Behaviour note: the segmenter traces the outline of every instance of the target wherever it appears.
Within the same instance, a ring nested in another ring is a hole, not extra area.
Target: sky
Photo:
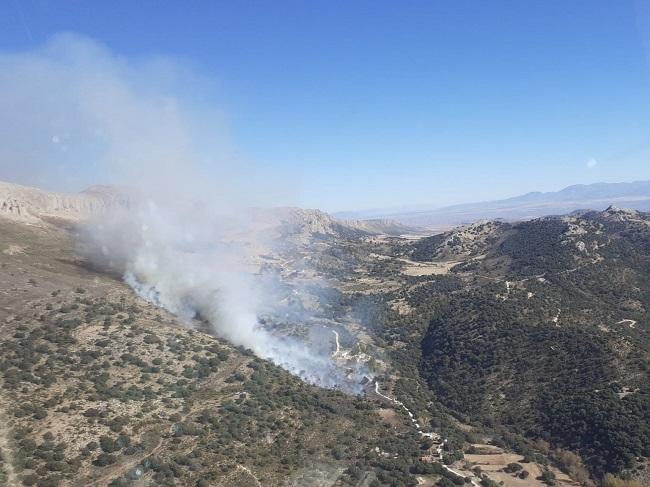
[[[114,74],[122,65],[137,66],[138,76],[129,78],[132,99],[164,100],[166,91],[192,114],[191,130],[206,132],[192,154],[203,161],[207,179],[220,177],[215,160],[223,156],[253,178],[274,186],[272,204],[315,207],[330,211],[422,205],[436,206],[506,197],[537,190],[550,191],[581,182],[650,180],[650,1],[611,0],[479,1],[458,0],[402,1],[157,1],[7,0],[0,3],[0,54],[14,62],[42,49],[65,32],[94,44]],[[110,178],[91,162],[93,151],[67,155],[63,163],[55,151],[38,153],[38,165],[22,164],[20,150],[13,151],[11,161],[0,159],[0,178],[62,190],[79,190]],[[74,178],[45,177],[41,167],[63,165],[73,169]],[[23,98],[40,107],[56,97],[61,87]],[[158,118],[150,107],[139,111],[141,124]],[[142,140],[152,144],[170,132],[150,132]],[[172,65],[172,82],[158,82]],[[5,131],[16,125],[5,110]],[[205,142],[218,132],[219,149]],[[4,97],[17,99],[10,90]],[[18,135],[32,132],[21,127]]]

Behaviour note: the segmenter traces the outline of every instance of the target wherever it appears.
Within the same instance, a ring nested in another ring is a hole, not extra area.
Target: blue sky
[[[264,1],[203,2],[10,0],[0,3],[0,51],[27,51],[42,45],[57,32],[68,31],[86,35],[128,60],[173,57],[197,74],[197,88],[188,84],[186,97],[221,112],[235,152],[263,172],[279,174],[297,188],[276,202],[335,210],[427,204],[434,206],[510,196],[533,190],[554,190],[573,183],[650,179],[650,9],[647,2],[582,0],[510,1]]]

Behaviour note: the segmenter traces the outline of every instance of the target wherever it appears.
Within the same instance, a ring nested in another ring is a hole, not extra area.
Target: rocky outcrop
[[[625,208],[620,208],[616,206],[612,205],[605,210],[600,213],[601,217],[608,220],[621,221],[628,221],[638,219],[640,214],[637,210]]]
[[[246,219],[256,231],[281,238],[307,242],[314,238],[361,238],[379,234],[396,235],[413,232],[413,229],[389,220],[340,220],[320,210],[291,207],[268,208],[257,208],[249,210]]]
[[[123,208],[129,206],[130,200],[125,192],[113,187],[93,187],[81,193],[75,194],[52,192],[5,182],[0,182],[0,216],[14,220],[30,223],[42,222],[44,218],[51,217],[74,221],[78,221],[106,213],[112,209],[119,207]]]
[[[138,204],[133,192],[114,186],[94,186],[80,193],[68,193],[52,192],[0,181],[0,216],[21,222],[35,224],[42,223],[49,218],[55,218],[71,221],[80,221],[107,214],[114,210],[133,210]],[[242,218],[234,218],[233,233],[241,232],[307,241],[315,237],[329,237],[358,238],[371,235],[384,234],[397,235],[410,232],[409,228],[389,220],[339,220],[320,210],[289,207],[278,208],[258,208],[246,210]]]

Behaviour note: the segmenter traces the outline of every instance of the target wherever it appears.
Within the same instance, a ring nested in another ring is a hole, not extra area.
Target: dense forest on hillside
[[[646,216],[603,212],[572,218],[548,218],[501,227],[496,245],[486,246],[484,256],[471,273],[460,265],[455,274],[470,284],[441,298],[432,294],[430,299],[438,304],[422,340],[420,372],[445,405],[487,425],[499,424],[531,439],[543,439],[552,445],[577,451],[595,476],[633,468],[637,457],[650,457],[650,321],[647,314],[650,304],[650,227]],[[489,275],[490,279],[470,279],[470,275]]]

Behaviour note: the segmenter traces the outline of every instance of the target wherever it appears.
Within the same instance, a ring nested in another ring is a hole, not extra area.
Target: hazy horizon
[[[268,5],[213,4],[197,10],[173,5],[163,9],[150,9],[126,3],[51,6],[28,2],[0,5],[0,109],[12,114],[1,127],[0,179],[56,190],[79,191],[90,185],[128,182],[130,161],[147,158],[150,168],[186,158],[203,168],[205,183],[221,191],[258,196],[260,205],[313,207],[332,212],[415,206],[440,207],[466,202],[502,199],[533,191],[555,191],[570,185],[650,179],[650,90],[647,46],[650,39],[650,13],[641,2],[551,2],[523,8],[515,1],[481,6],[470,2],[402,5],[361,2],[349,6],[323,3]],[[219,186],[224,165],[229,168],[226,187]]]
[[[482,200],[468,199],[446,205],[439,205],[423,203],[417,204],[411,204],[405,203],[398,206],[378,207],[370,208],[366,207],[336,210],[328,210],[323,208],[313,207],[301,207],[301,208],[325,211],[337,217],[344,218],[360,218],[364,219],[381,218],[402,213],[436,210],[452,207],[480,203],[496,202],[520,197],[532,194],[539,193],[543,194],[550,193],[556,193],[568,188],[576,186],[588,186],[602,184],[624,184],[640,182],[650,182],[650,180],[631,180],[629,181],[598,181],[591,183],[578,183],[560,188],[552,189],[548,191],[541,191],[535,190],[524,193],[519,193],[511,194],[498,198],[493,198]],[[20,181],[4,180],[0,180],[0,182],[6,182],[29,187],[56,192],[60,192],[79,193],[97,186],[113,186],[104,182],[98,182],[82,188],[78,191],[74,190],[70,191],[55,189],[27,184]],[[292,207],[298,207],[295,205],[287,205],[278,204],[268,206],[269,208]],[[119,183],[114,186],[119,188]]]

